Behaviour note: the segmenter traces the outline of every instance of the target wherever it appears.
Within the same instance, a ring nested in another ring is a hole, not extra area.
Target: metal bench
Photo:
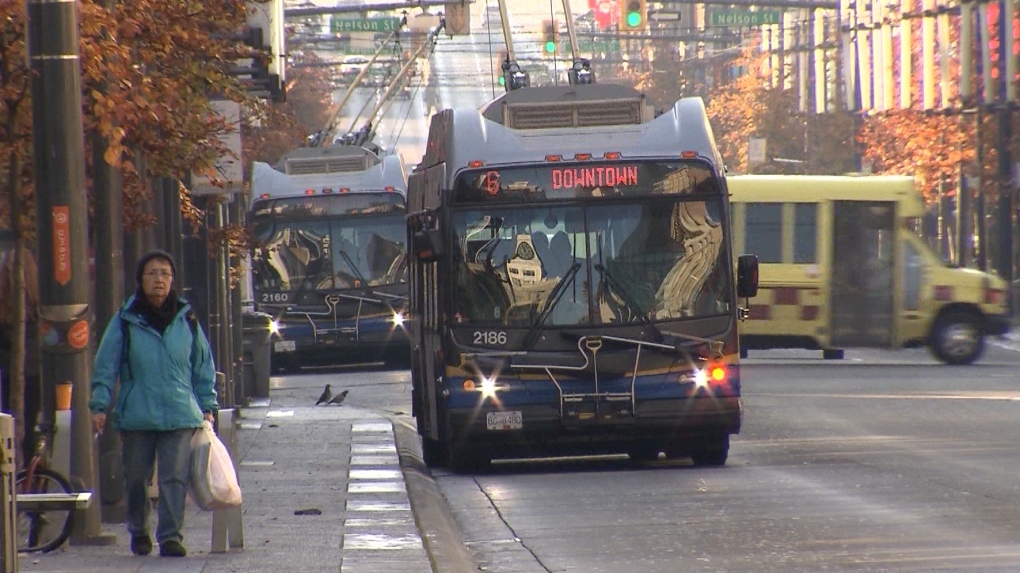
[[[72,493],[34,493],[16,494],[17,511],[70,511],[88,508],[91,504],[92,492],[74,492]]]

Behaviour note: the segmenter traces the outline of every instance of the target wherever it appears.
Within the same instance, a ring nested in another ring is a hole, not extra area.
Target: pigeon
[[[344,400],[348,394],[349,390],[344,390],[339,394],[335,396],[329,400],[328,404],[334,404],[341,405]]]
[[[318,399],[314,405],[319,405],[327,402],[332,398],[332,393],[330,385],[326,384],[323,392]]]

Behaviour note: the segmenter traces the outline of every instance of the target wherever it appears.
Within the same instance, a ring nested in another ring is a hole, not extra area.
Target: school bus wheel
[[[956,310],[945,314],[936,319],[930,338],[930,350],[940,360],[949,365],[966,365],[974,362],[984,351],[984,339],[981,332],[979,318],[975,313],[962,310]]]

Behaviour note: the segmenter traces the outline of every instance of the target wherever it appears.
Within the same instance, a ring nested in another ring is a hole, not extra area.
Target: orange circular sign
[[[70,346],[77,349],[81,349],[86,347],[89,341],[89,323],[85,320],[81,320],[71,326],[71,327],[68,331],[67,339]]]

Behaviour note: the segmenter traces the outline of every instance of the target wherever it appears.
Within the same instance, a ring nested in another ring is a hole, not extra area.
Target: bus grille
[[[590,101],[536,104],[532,103],[506,104],[504,113],[506,126],[515,129],[561,128],[637,124],[641,123],[642,104],[640,100],[603,100],[601,101]]]
[[[350,156],[340,156],[305,159],[288,159],[285,165],[286,173],[295,175],[363,171],[372,166],[370,158],[362,155],[352,155]]]

